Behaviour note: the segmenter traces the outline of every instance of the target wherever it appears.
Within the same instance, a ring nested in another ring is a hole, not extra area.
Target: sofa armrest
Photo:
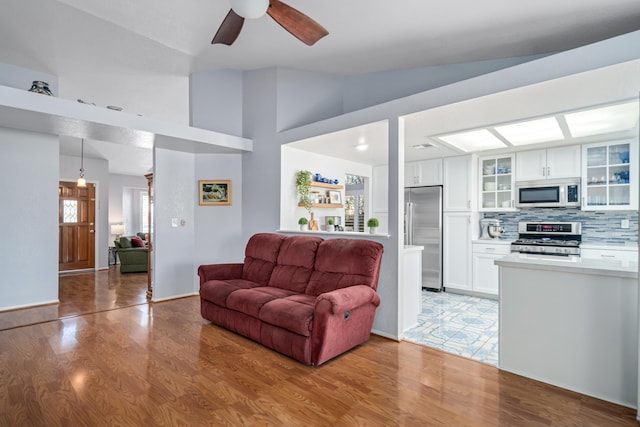
[[[375,290],[368,286],[364,285],[355,285],[324,293],[318,296],[316,300],[316,309],[320,306],[323,301],[329,302],[329,310],[331,314],[338,314],[347,312],[366,304],[372,304],[377,307],[380,303],[380,299]]]
[[[227,264],[217,264],[201,265],[198,269],[198,274],[200,278],[200,285],[209,280],[219,280],[242,279],[243,263],[229,263]]]

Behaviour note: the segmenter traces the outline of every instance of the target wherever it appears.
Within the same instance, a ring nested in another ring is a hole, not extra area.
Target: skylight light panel
[[[438,137],[439,139],[465,152],[472,152],[506,147],[506,145],[498,138],[489,131],[485,129],[477,130],[453,134]]]
[[[638,125],[638,119],[639,113],[637,100],[626,103],[577,112],[565,115],[566,122],[573,137],[582,137],[622,131],[632,129]]]
[[[525,145],[560,140],[564,139],[564,135],[555,117],[546,118],[533,120],[507,125],[495,127],[494,129],[504,137],[509,142],[515,146]]]

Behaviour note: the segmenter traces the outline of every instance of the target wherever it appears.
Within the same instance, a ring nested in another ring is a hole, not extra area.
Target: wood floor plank
[[[51,322],[0,331],[0,426],[221,426],[397,426],[450,425],[473,426],[587,426],[637,426],[635,410],[605,402],[498,370],[493,366],[407,342],[396,342],[373,335],[367,343],[319,367],[308,367],[244,338],[204,321],[200,316],[198,298],[194,297],[142,306],[134,306]]]

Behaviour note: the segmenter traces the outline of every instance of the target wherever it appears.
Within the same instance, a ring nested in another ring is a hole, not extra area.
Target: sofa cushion
[[[120,239],[120,247],[123,248],[131,248],[132,246],[131,240],[127,237],[122,236]]]
[[[242,289],[248,289],[260,286],[260,285],[254,282],[241,279],[233,279],[229,280],[211,280],[204,283],[200,286],[200,297],[217,305],[223,307],[227,308],[227,297],[235,291]]]
[[[140,247],[144,248],[145,246],[145,245],[141,238],[140,238],[136,236],[131,239],[131,243],[132,247]]]
[[[290,296],[294,294],[293,292],[283,289],[271,287],[257,287],[250,289],[240,289],[231,293],[226,300],[227,308],[235,310],[249,315],[256,318],[259,318],[259,312],[263,305],[273,300]]]
[[[289,290],[298,293],[303,293],[307,286],[314,266],[317,249],[322,240],[321,238],[310,236],[293,236],[287,238],[282,242],[277,259],[277,263],[273,270],[271,277],[269,281],[269,286]]]
[[[259,313],[259,319],[272,325],[277,326],[303,336],[310,336],[313,324],[313,317],[315,301],[315,297],[308,295],[293,295],[290,297],[282,298],[273,300],[264,304]]]
[[[338,289],[355,285],[366,285],[376,289],[383,246],[379,243],[368,240],[361,240],[337,238],[325,240],[319,245],[316,258],[315,267],[305,292],[307,294],[315,296]]]
[[[255,282],[261,286],[266,286],[268,283],[277,260],[278,254],[281,245],[286,236],[268,233],[260,233],[252,236],[246,246],[242,278],[249,281]]]

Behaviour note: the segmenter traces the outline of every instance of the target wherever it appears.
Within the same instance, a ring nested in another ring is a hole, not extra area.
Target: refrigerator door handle
[[[405,234],[407,237],[407,244],[409,245],[413,245],[414,240],[413,231],[413,204],[414,203],[411,202],[407,203],[407,210],[406,208],[407,215],[407,219],[406,223],[407,231],[406,229]]]

